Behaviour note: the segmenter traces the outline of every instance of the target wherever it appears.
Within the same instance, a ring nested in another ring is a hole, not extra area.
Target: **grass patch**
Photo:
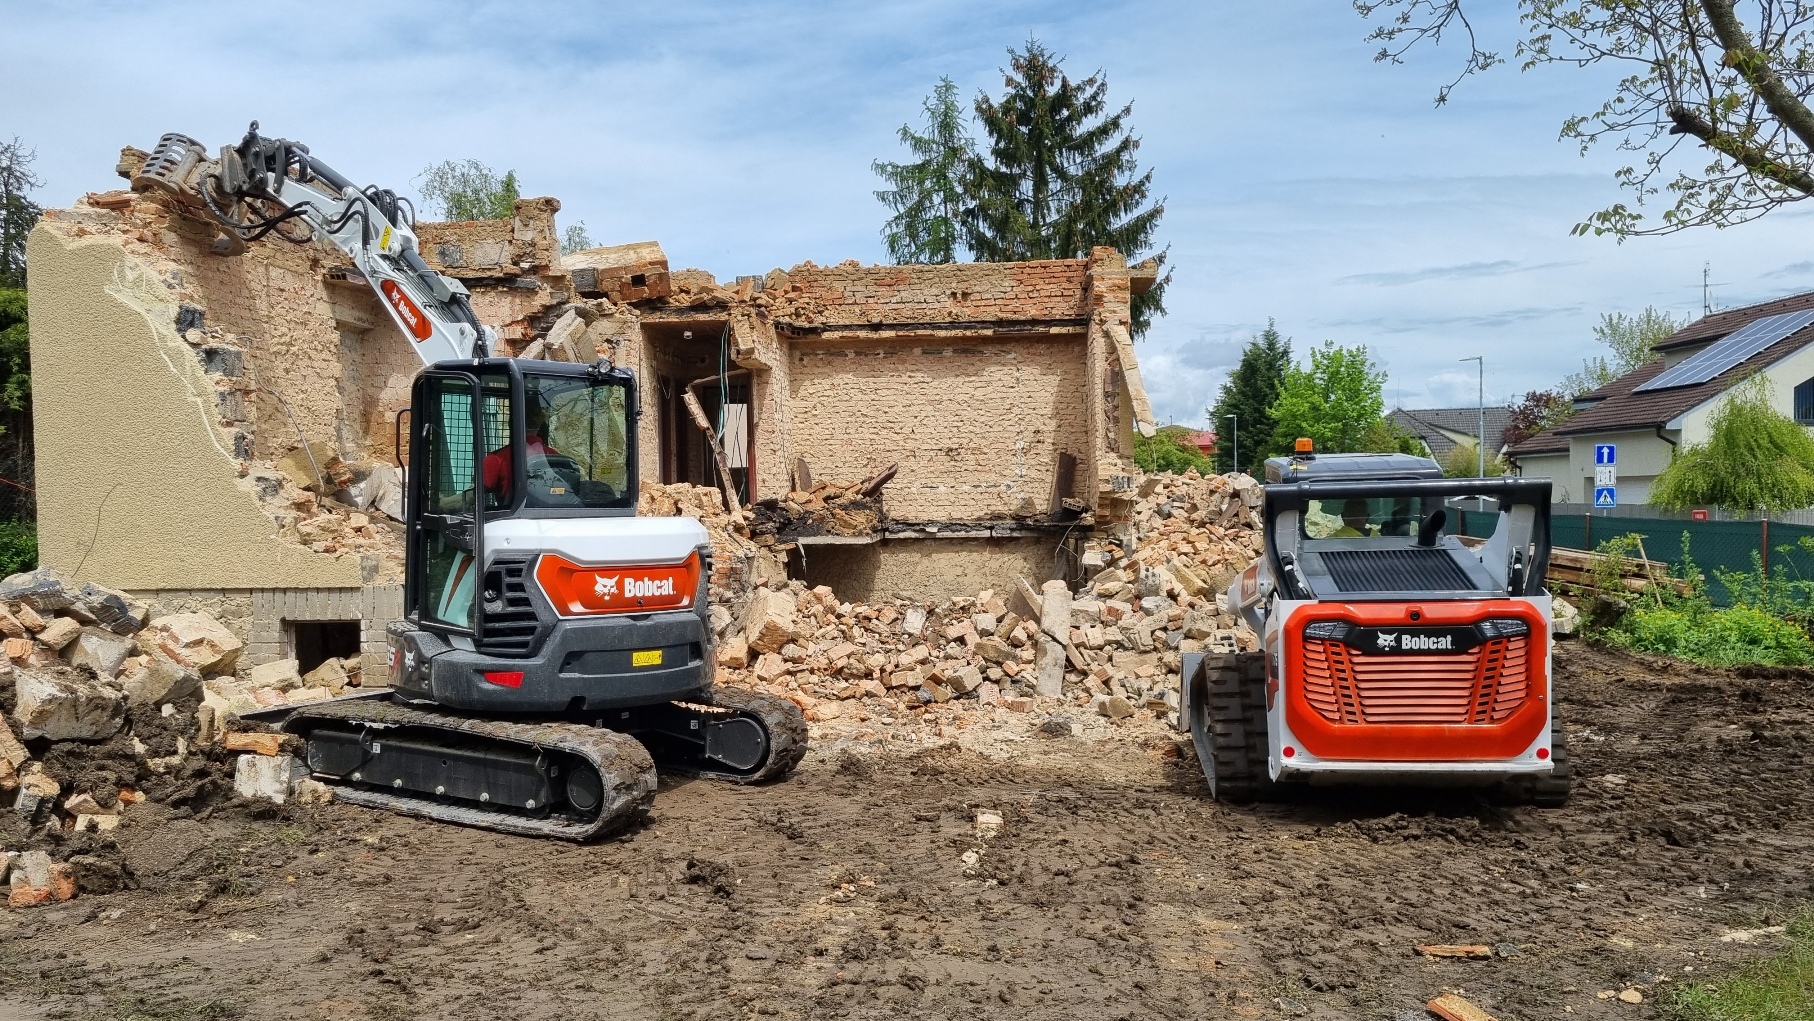
[[[1726,978],[1678,987],[1666,1005],[1670,1015],[1680,1021],[1804,1021],[1814,1017],[1814,913],[1803,912],[1787,925],[1790,948],[1746,965]]]

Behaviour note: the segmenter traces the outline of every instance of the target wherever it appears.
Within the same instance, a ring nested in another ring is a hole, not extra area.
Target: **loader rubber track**
[[[384,732],[404,728],[417,732],[432,731],[563,753],[583,759],[597,770],[603,786],[599,809],[588,817],[548,813],[537,815],[414,794],[400,794],[331,778],[337,798],[352,804],[524,836],[584,841],[624,825],[643,815],[654,798],[658,778],[649,752],[632,737],[607,729],[562,722],[511,722],[468,717],[394,703],[366,701],[301,708],[284,722],[283,730],[306,736],[312,730],[326,724],[365,725]]]
[[[795,768],[805,755],[808,743],[808,728],[802,711],[793,701],[784,698],[726,685],[713,685],[704,692],[704,698],[694,703],[711,709],[726,710],[755,719],[765,730],[768,741],[768,754],[761,766],[751,772],[740,773],[717,769],[698,761],[658,761],[657,766],[664,772],[743,784],[759,783],[785,776]]]
[[[1277,785],[1270,779],[1267,760],[1267,722],[1265,700],[1265,661],[1261,652],[1211,655],[1202,662],[1200,689],[1193,695],[1190,731],[1213,799],[1242,805],[1273,796]]]

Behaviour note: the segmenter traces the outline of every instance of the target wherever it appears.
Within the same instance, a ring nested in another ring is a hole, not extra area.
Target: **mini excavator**
[[[408,408],[405,617],[388,624],[389,693],[294,707],[281,726],[304,739],[306,767],[350,803],[522,835],[584,840],[619,826],[647,809],[661,770],[748,784],[786,775],[805,755],[807,729],[800,709],[789,700],[715,684],[714,639],[707,612],[712,553],[704,527],[691,517],[638,517],[637,387],[633,374],[602,359],[591,365],[497,357],[495,331],[477,320],[465,285],[431,269],[420,255],[410,203],[390,190],[357,187],[296,142],[262,136],[255,121],[241,142],[210,158],[201,143],[181,134],[165,134],[132,183],[202,210],[223,229],[213,251],[231,257],[269,234],[296,244],[328,242],[345,253],[423,361]]]

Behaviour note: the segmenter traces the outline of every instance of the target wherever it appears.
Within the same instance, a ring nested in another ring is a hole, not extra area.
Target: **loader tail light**
[[[1288,758],[1292,758],[1296,756],[1296,751],[1294,747],[1288,745],[1283,747],[1282,752],[1283,757]]]
[[[1540,760],[1547,760],[1550,756],[1550,749],[1545,747],[1539,747],[1536,752],[1536,757]]]
[[[524,676],[524,671],[490,671],[483,674],[484,679],[491,684],[513,688],[520,688],[523,682]]]

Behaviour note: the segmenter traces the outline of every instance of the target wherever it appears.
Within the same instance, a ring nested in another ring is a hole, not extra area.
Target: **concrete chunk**
[[[124,695],[101,684],[62,674],[19,669],[15,672],[17,696],[16,719],[26,740],[36,739],[97,741],[106,739],[118,732],[124,721],[126,704]]]
[[[1067,639],[1072,617],[1072,597],[1068,587],[1061,579],[1045,582],[1041,589],[1040,620],[1041,630],[1054,640],[1062,642]]]
[[[153,619],[148,625],[149,643],[163,652],[166,657],[205,676],[230,673],[234,670],[244,643],[212,617],[202,613],[181,613]]]
[[[42,772],[41,765],[32,762],[19,776],[20,788],[13,806],[15,813],[33,824],[43,821],[49,814],[61,792],[60,784],[53,778]]]
[[[0,600],[23,603],[42,613],[58,611],[70,606],[75,602],[74,592],[68,581],[56,570],[41,567],[31,572],[12,575],[0,582]]]
[[[303,680],[299,672],[299,662],[294,659],[285,659],[266,663],[253,667],[249,673],[246,683],[249,688],[273,688],[280,691],[288,691],[302,686]]]
[[[767,589],[759,589],[751,601],[748,626],[744,629],[749,649],[759,653],[777,652],[797,636],[796,601],[790,592]]]
[[[1066,662],[1064,647],[1059,643],[1042,635],[1036,655],[1035,691],[1040,697],[1059,698],[1063,696],[1063,680]]]
[[[115,678],[127,658],[133,654],[136,646],[133,640],[100,627],[83,627],[73,643],[65,648],[65,658],[73,666],[90,668],[99,676],[109,679]]]
[[[132,635],[143,629],[148,615],[148,608],[146,604],[122,592],[89,582],[75,592],[75,601],[68,610],[87,624],[101,627],[120,635]]]
[[[147,663],[128,673],[122,680],[129,705],[173,703],[198,696],[201,691],[202,679],[199,672],[154,654]]]
[[[294,757],[287,754],[271,756],[256,754],[243,754],[237,757],[235,775],[235,793],[244,798],[268,800],[281,805],[286,801],[290,793],[291,773]]]
[[[37,640],[50,648],[60,651],[74,641],[81,632],[83,625],[78,620],[68,617],[59,617],[50,622],[37,636]]]

